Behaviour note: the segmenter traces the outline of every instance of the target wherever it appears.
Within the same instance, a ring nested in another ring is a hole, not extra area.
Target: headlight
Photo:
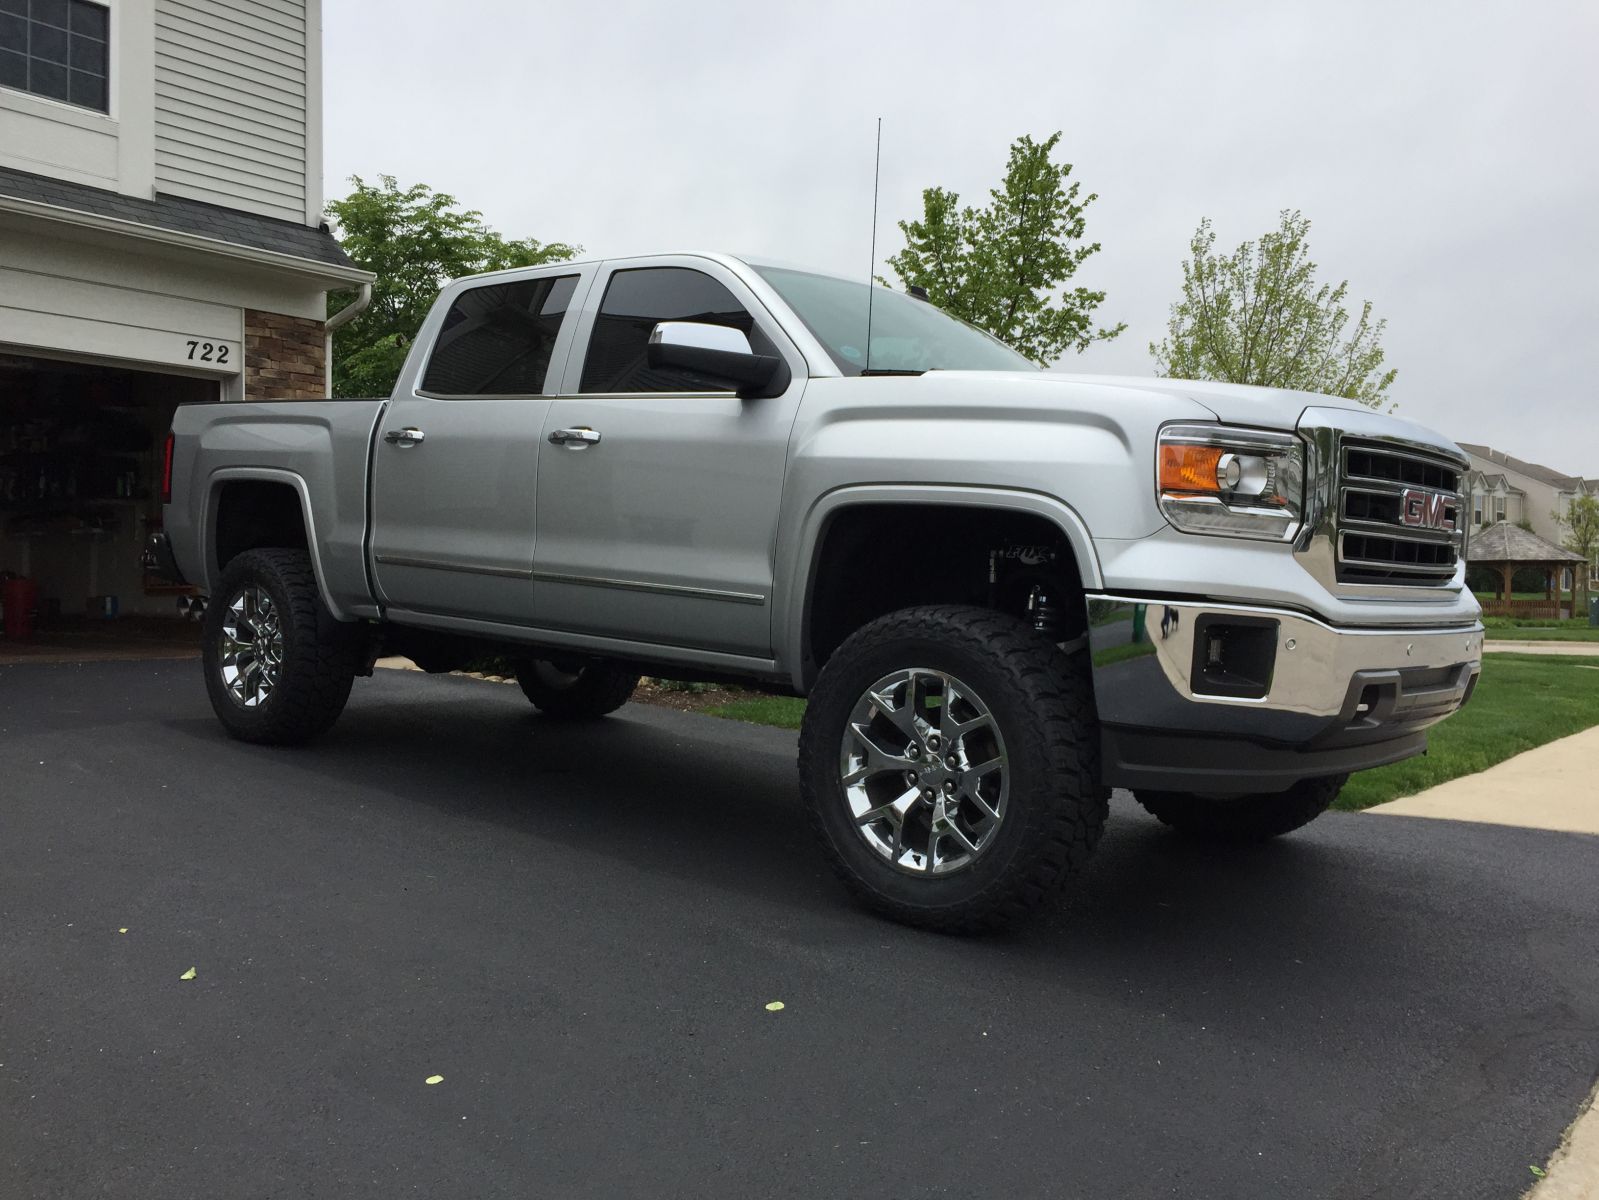
[[[1156,472],[1159,503],[1171,525],[1186,532],[1289,541],[1298,531],[1303,509],[1304,448],[1299,439],[1291,435],[1207,425],[1176,425],[1163,428],[1158,439]]]

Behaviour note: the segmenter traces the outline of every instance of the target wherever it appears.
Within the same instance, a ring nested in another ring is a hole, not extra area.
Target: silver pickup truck
[[[1301,827],[1329,807],[1349,773],[1422,753],[1428,727],[1466,703],[1481,669],[1481,611],[1462,581],[1462,451],[1430,430],[1323,396],[1174,380],[1081,377],[1039,370],[998,342],[910,295],[809,272],[714,254],[678,254],[529,268],[458,280],[443,291],[416,340],[391,398],[183,406],[168,452],[166,532],[150,553],[205,594],[204,673],[212,704],[228,733],[251,742],[298,743],[328,729],[379,654],[405,654],[428,671],[447,671],[487,652],[513,658],[524,694],[548,719],[598,719],[626,702],[640,676],[743,682],[810,698],[798,747],[802,799],[825,854],[858,898],[895,919],[953,931],[992,927],[1040,906],[1094,851],[1116,785],[1180,832],[1255,840]]]

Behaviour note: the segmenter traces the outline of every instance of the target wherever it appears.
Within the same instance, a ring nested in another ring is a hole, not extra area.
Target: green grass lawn
[[[1502,640],[1599,642],[1599,627],[1591,627],[1584,622],[1568,624],[1558,627],[1488,627],[1485,637],[1492,642]]]
[[[795,730],[799,729],[805,708],[805,700],[793,697],[755,695],[748,698],[704,709],[708,715]]]
[[[1511,654],[1497,654],[1488,659],[1472,701],[1466,708],[1430,731],[1430,750],[1425,756],[1354,775],[1335,804],[1338,809],[1356,810],[1415,793],[1450,779],[1477,772],[1531,748],[1599,724],[1599,660]],[[705,710],[711,715],[798,730],[806,703],[800,698],[753,696]]]

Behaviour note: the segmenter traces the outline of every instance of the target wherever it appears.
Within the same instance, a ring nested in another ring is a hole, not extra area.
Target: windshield
[[[917,372],[932,370],[1038,370],[1034,364],[989,335],[945,313],[931,303],[879,286],[871,302],[870,371]],[[753,267],[790,306],[827,351],[843,375],[859,375],[869,365],[866,350],[868,287],[863,283],[783,268]]]

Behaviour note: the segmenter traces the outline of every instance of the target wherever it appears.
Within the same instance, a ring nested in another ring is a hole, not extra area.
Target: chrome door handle
[[[426,439],[423,431],[414,427],[407,427],[403,429],[386,431],[383,439],[388,443],[397,445],[402,448],[408,447],[421,443]]]
[[[576,427],[553,431],[547,439],[553,444],[562,445],[572,445],[577,448],[601,442],[601,433],[587,427]]]

